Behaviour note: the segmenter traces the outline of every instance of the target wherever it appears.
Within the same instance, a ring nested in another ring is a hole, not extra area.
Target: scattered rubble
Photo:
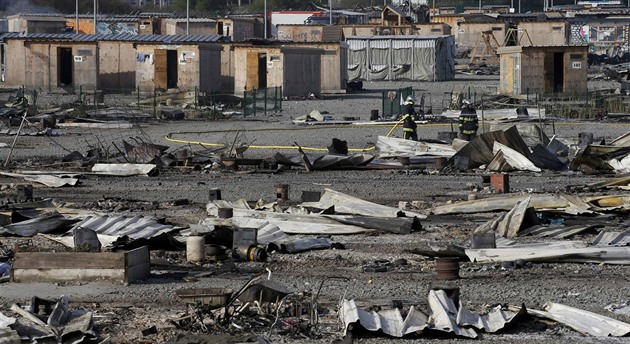
[[[435,339],[445,337],[504,339],[501,334],[528,336],[542,328],[570,328],[591,337],[628,335],[629,324],[577,308],[583,300],[520,295],[524,302],[542,310],[500,303],[515,299],[506,293],[508,286],[523,280],[538,284],[544,273],[574,276],[613,274],[616,265],[630,265],[629,235],[625,218],[629,210],[630,132],[608,142],[587,133],[573,138],[547,137],[541,125],[554,119],[540,109],[529,107],[520,112],[513,109],[484,109],[484,132],[469,142],[455,138],[453,127],[440,141],[425,137],[418,142],[382,135],[361,147],[350,147],[343,135],[324,148],[304,147],[298,136],[292,146],[268,148],[237,133],[222,144],[178,140],[170,133],[168,147],[145,137],[118,137],[26,165],[9,159],[1,176],[32,183],[35,188],[0,187],[0,259],[0,281],[5,286],[38,284],[63,287],[87,285],[96,289],[117,285],[115,291],[102,291],[108,300],[143,298],[132,306],[104,304],[85,295],[71,305],[65,295],[56,300],[34,299],[32,307],[8,306],[17,297],[0,295],[0,341],[11,343],[21,341],[91,342],[104,341],[133,317],[133,342],[165,342],[254,340],[258,342],[328,340],[339,337],[378,337]],[[14,122],[6,132],[14,137],[32,134],[54,136],[57,128],[105,130],[134,128],[138,120],[155,120],[155,116],[118,107],[85,112],[89,118],[73,117],[71,111],[53,110],[34,116],[18,103],[3,113]],[[488,285],[483,300],[461,301],[455,287],[433,285],[450,282],[439,274],[439,258],[446,258],[457,267],[457,285],[464,291],[473,284]],[[336,120],[326,112],[314,111],[292,123],[323,128],[329,124],[347,127],[367,124],[352,117]],[[240,199],[243,177],[255,173],[255,183],[269,182],[269,197]],[[544,176],[572,179],[567,189],[524,189],[524,181]],[[112,196],[119,184],[149,180],[142,200],[133,200],[131,195]],[[403,183],[410,193],[397,195],[396,203],[381,196],[380,183]],[[167,106],[154,113],[163,120],[174,121],[187,117],[183,108]],[[344,186],[346,171],[374,170],[356,185]],[[421,123],[446,124],[458,115],[456,110],[429,116]],[[436,181],[435,176],[475,182],[460,190]],[[34,198],[32,192],[55,190],[78,199]],[[413,281],[416,292],[429,285],[428,299],[420,298],[400,286]],[[309,185],[298,202],[292,183],[295,176]],[[435,181],[436,192],[428,198],[415,190]],[[616,316],[625,314],[626,301],[606,307]],[[174,96],[160,97],[160,103],[189,102],[189,94],[182,99]],[[167,194],[175,188],[185,190],[168,199],[153,199],[156,192]],[[374,187],[365,199],[354,195],[353,189]],[[211,187],[209,202],[183,193],[197,191],[206,197]],[[124,317],[115,313],[117,309],[138,308]],[[229,188],[230,200],[222,199],[219,187]],[[113,191],[94,188],[97,180],[107,184]],[[375,119],[369,124],[395,125],[392,121]],[[376,248],[385,240],[392,241],[386,249]],[[27,118],[19,134],[15,124]],[[481,238],[489,239],[490,246],[479,245]],[[521,270],[537,270],[536,274],[526,275]],[[572,295],[586,292],[579,285]],[[175,174],[177,181],[168,185],[167,180]],[[320,293],[334,279],[335,286]],[[140,100],[147,105],[155,99]]]

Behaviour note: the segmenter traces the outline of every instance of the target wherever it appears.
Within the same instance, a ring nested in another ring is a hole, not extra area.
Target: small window
[[[561,31],[562,29],[562,27],[560,26],[554,26],[553,25],[552,30],[557,31]]]
[[[492,31],[501,31],[504,29],[501,27],[492,27]]]
[[[584,56],[583,54],[577,54],[574,53],[570,54],[570,60],[581,60],[585,57]]]
[[[439,28],[433,28],[432,27],[431,32],[441,32],[441,29]]]

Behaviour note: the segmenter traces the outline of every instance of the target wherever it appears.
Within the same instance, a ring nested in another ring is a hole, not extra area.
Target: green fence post
[[[253,115],[256,116],[257,114],[257,90],[258,89],[254,88],[252,90],[252,103]]]
[[[153,94],[153,114],[155,119],[157,119],[157,108],[156,110],[157,104],[157,98],[156,90],[154,87]]]
[[[137,86],[137,107],[140,107],[140,88],[141,87]]]
[[[266,117],[267,113],[267,92],[268,88],[264,88],[264,114]]]

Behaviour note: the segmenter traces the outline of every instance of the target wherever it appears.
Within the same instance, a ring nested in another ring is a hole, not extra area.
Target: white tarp
[[[426,219],[425,215],[378,204],[371,202],[336,191],[326,188],[324,193],[318,202],[308,202],[302,203],[302,207],[321,209],[321,210],[328,209],[334,206],[335,213],[348,214],[376,217],[397,217],[401,213],[408,217],[416,217],[420,219]]]
[[[127,163],[115,164],[111,163],[109,164],[97,164],[93,165],[92,170],[93,173],[101,175],[122,176],[147,175],[157,167],[155,164],[133,164]]]
[[[431,156],[451,158],[456,152],[450,145],[444,144],[423,142],[383,136],[378,136],[376,147],[379,151],[379,157],[390,157],[425,156]]]

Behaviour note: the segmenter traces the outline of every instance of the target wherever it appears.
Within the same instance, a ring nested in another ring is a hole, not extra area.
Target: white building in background
[[[578,1],[577,4],[580,5],[589,5],[595,7],[602,5],[608,5],[617,6],[622,5],[622,1],[618,0],[598,0],[600,1],[594,0],[590,0],[592,1]]]
[[[147,5],[152,5],[160,7],[169,6],[170,6],[172,1],[170,0],[129,0],[129,4],[140,7]]]
[[[429,1],[431,0],[410,0],[411,4],[415,6],[424,5],[429,5]],[[400,6],[406,4],[408,0],[393,0],[392,3],[392,4],[396,6]]]

